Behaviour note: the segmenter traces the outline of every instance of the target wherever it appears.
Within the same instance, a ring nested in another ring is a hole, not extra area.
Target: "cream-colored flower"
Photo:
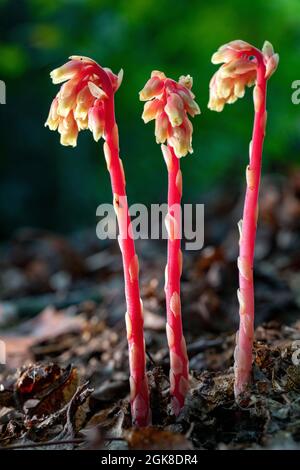
[[[78,134],[81,130],[90,129],[94,138],[97,142],[104,134],[104,103],[107,96],[102,87],[101,74],[105,73],[111,84],[111,88],[114,93],[117,90],[121,83],[123,75],[122,69],[117,76],[109,68],[101,68],[96,62],[89,58],[80,56],[70,56],[71,60],[62,66],[52,71],[50,75],[54,84],[62,84],[61,88],[51,104],[49,115],[45,125],[51,130],[58,130],[61,136],[60,141],[62,145],[67,145],[76,146]]]
[[[193,82],[192,77],[188,76],[181,76],[178,82],[167,78],[163,72],[157,71],[153,71],[150,78],[140,93],[140,99],[145,102],[142,118],[146,123],[155,118],[155,134],[157,143],[163,143],[167,141],[174,149],[175,154],[179,158],[187,155],[187,153],[192,153],[192,136],[193,128],[188,116],[189,113],[192,117],[200,113],[200,109],[194,99],[195,97],[191,90]]]
[[[245,93],[245,88],[255,84],[257,76],[257,69],[260,62],[264,64],[266,72],[264,77],[267,79],[273,74],[277,67],[279,59],[278,54],[275,54],[272,45],[266,41],[261,51],[243,41],[237,40],[220,47],[218,51],[212,55],[212,63],[217,64],[223,63],[219,69],[212,78],[210,84],[210,97],[208,105],[209,108],[216,111],[222,111],[225,104],[233,103],[239,98],[243,97]]]

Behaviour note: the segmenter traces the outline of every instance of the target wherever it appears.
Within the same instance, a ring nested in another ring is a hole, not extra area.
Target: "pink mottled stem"
[[[125,292],[127,305],[126,322],[129,350],[131,401],[131,408],[133,424],[140,426],[145,426],[149,424],[150,420],[149,400],[147,379],[145,369],[145,347],[143,331],[143,310],[139,292],[139,267],[133,239],[125,186],[125,177],[122,162],[119,156],[119,147],[118,130],[114,116],[114,104],[113,99],[109,99],[106,108],[105,130],[106,140],[104,148],[107,164],[110,175],[115,207],[119,226],[119,242],[123,260],[125,287]]]
[[[125,186],[125,176],[122,162],[119,156],[119,140],[114,108],[114,96],[122,81],[123,73],[121,69],[117,76],[110,69],[102,67],[90,58],[81,56],[71,56],[70,61],[50,73],[52,80],[54,84],[63,83],[52,103],[46,124],[51,130],[59,132],[61,145],[76,146],[79,132],[86,129],[91,131],[96,142],[104,138],[104,153],[111,180],[115,209],[119,226],[119,242],[123,260],[127,312],[125,317],[129,347],[131,406],[133,424],[140,426],[146,426],[150,420],[149,400],[145,364],[145,348],[143,332],[143,310],[139,290],[139,267],[133,239]]]
[[[188,373],[189,367],[185,340],[183,334],[181,315],[180,286],[180,280],[182,268],[181,235],[181,221],[180,206],[182,194],[182,176],[180,168],[180,160],[175,154],[172,146],[168,145],[168,149],[163,150],[168,170],[168,213],[166,221],[168,232],[168,259],[166,269],[166,282],[165,286],[166,298],[167,320],[167,336],[170,353],[170,391],[172,398],[172,409],[177,416],[184,404],[185,398],[188,388]]]
[[[254,329],[254,300],[253,267],[256,231],[258,212],[258,202],[261,168],[262,153],[266,122],[266,95],[267,81],[275,71],[279,62],[279,55],[275,53],[272,44],[266,40],[261,50],[242,40],[234,40],[220,47],[212,57],[212,62],[216,64],[222,64],[210,81],[210,96],[208,107],[213,110],[218,112],[222,111],[226,103],[230,104],[244,96],[246,87],[254,85],[253,95],[255,114],[253,133],[250,148],[250,161],[246,171],[247,187],[244,207],[243,218],[238,224],[240,232],[240,251],[238,260],[239,280],[238,298],[240,306],[240,324],[234,356],[235,360],[235,381],[234,390],[236,398],[245,390],[250,378],[252,363],[252,352]]]
[[[193,80],[190,75],[180,77],[178,82],[166,77],[165,73],[158,71],[153,71],[150,78],[140,93],[140,99],[145,102],[142,118],[145,123],[155,119],[155,132],[156,142],[162,144],[161,148],[168,170],[168,213],[165,220],[168,233],[168,262],[166,268],[166,282],[165,286],[166,296],[167,321],[166,330],[170,354],[170,389],[173,412],[177,416],[183,406],[188,388],[188,360],[185,341],[182,328],[180,292],[180,280],[182,268],[181,235],[181,213],[182,179],[179,159],[193,152],[192,145],[193,126],[189,119],[200,113],[200,108],[194,100],[195,96],[192,91]],[[164,145],[165,141],[169,145]]]
[[[238,261],[239,273],[239,290],[238,294],[240,305],[240,325],[237,340],[237,345],[235,353],[235,385],[234,389],[236,398],[244,390],[249,382],[252,366],[252,352],[254,329],[254,299],[253,266],[258,210],[258,201],[260,181],[263,144],[265,134],[266,114],[266,87],[267,81],[265,77],[266,68],[261,55],[257,53],[256,58],[258,62],[256,87],[254,93],[255,115],[252,139],[252,143],[250,146],[250,161],[246,171],[247,181],[247,185],[241,230],[240,249]]]

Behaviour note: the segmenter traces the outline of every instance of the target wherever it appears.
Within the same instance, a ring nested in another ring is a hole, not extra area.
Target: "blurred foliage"
[[[248,156],[248,146],[252,126],[253,108],[250,90],[245,99],[225,108],[221,114],[210,112],[207,108],[209,79],[217,68],[209,62],[212,54],[221,44],[237,38],[243,39],[261,47],[265,39],[269,39],[280,56],[280,65],[269,86],[268,107],[269,115],[264,157],[264,171],[284,172],[298,164],[299,152],[300,107],[291,103],[291,83],[299,78],[300,44],[300,0],[240,0],[204,2],[193,0],[129,0],[14,0],[0,0],[0,79],[5,81],[7,88],[7,104],[0,106],[1,133],[0,192],[1,236],[9,236],[13,230],[26,224],[67,231],[94,223],[97,204],[111,200],[110,186],[101,147],[94,143],[89,132],[81,133],[78,147],[74,149],[60,147],[57,133],[50,132],[43,126],[56,87],[50,83],[49,72],[72,54],[88,55],[116,72],[123,67],[125,72],[123,84],[116,96],[117,117],[120,129],[121,149],[126,172],[130,202],[164,202],[166,197],[166,171],[159,147],[154,143],[153,122],[145,126],[141,120],[142,104],[138,99],[138,94],[153,69],[160,69],[173,78],[189,73],[194,77],[194,89],[203,114],[194,119],[194,154],[183,161],[185,200],[201,201],[201,194],[221,184],[233,186],[241,183]]]

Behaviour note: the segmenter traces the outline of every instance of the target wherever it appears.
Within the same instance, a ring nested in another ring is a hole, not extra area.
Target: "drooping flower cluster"
[[[140,100],[145,102],[142,118],[146,124],[155,118],[155,134],[157,143],[163,144],[167,140],[168,144],[172,146],[177,157],[179,158],[193,152],[192,145],[192,137],[193,127],[188,117],[189,113],[192,117],[200,113],[200,109],[194,99],[195,97],[191,90],[193,82],[192,77],[188,76],[181,76],[177,82],[166,77],[163,72],[153,71],[150,78],[140,93]]]
[[[122,69],[117,77],[109,68],[102,68],[94,61],[86,57],[78,56],[70,56],[71,60],[62,66],[52,71],[50,75],[54,84],[58,84],[63,83],[58,93],[51,104],[49,115],[45,125],[51,130],[59,130],[61,144],[67,146],[76,146],[78,134],[81,130],[88,129],[93,133],[93,136],[96,142],[104,135],[104,127],[105,119],[104,112],[105,100],[107,96],[102,87],[101,74],[106,73],[110,80],[113,92],[117,90],[122,80]]]
[[[278,54],[275,54],[272,45],[266,41],[261,51],[246,42],[240,40],[236,40],[220,47],[218,51],[212,56],[212,64],[223,64],[211,79],[210,86],[210,97],[208,106],[211,110],[218,111],[222,111],[226,103],[233,103],[239,98],[244,96],[246,86],[250,87],[256,83],[258,59],[260,56],[266,67],[266,78],[268,78],[273,74],[277,67],[279,59]]]

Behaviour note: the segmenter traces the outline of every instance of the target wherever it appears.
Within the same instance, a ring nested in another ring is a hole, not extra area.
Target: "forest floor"
[[[256,327],[253,360],[253,383],[238,405],[233,400],[233,351],[238,324],[237,279],[238,222],[243,204],[238,195],[221,192],[210,194],[205,209],[205,247],[199,251],[185,253],[182,281],[182,312],[191,370],[190,391],[181,414],[176,419],[169,408],[169,360],[165,334],[164,277],[166,242],[138,241],[137,246],[141,269],[141,293],[144,305],[148,379],[151,391],[152,428],[133,430],[130,425],[127,345],[124,324],[125,310],[121,258],[116,242],[99,241],[93,230],[75,234],[67,238],[40,230],[22,229],[0,248],[0,339],[6,347],[6,365],[0,365],[0,448],[77,449],[258,449],[300,449],[300,259],[300,173],[281,179],[266,176],[262,187],[255,267],[256,308]]]

